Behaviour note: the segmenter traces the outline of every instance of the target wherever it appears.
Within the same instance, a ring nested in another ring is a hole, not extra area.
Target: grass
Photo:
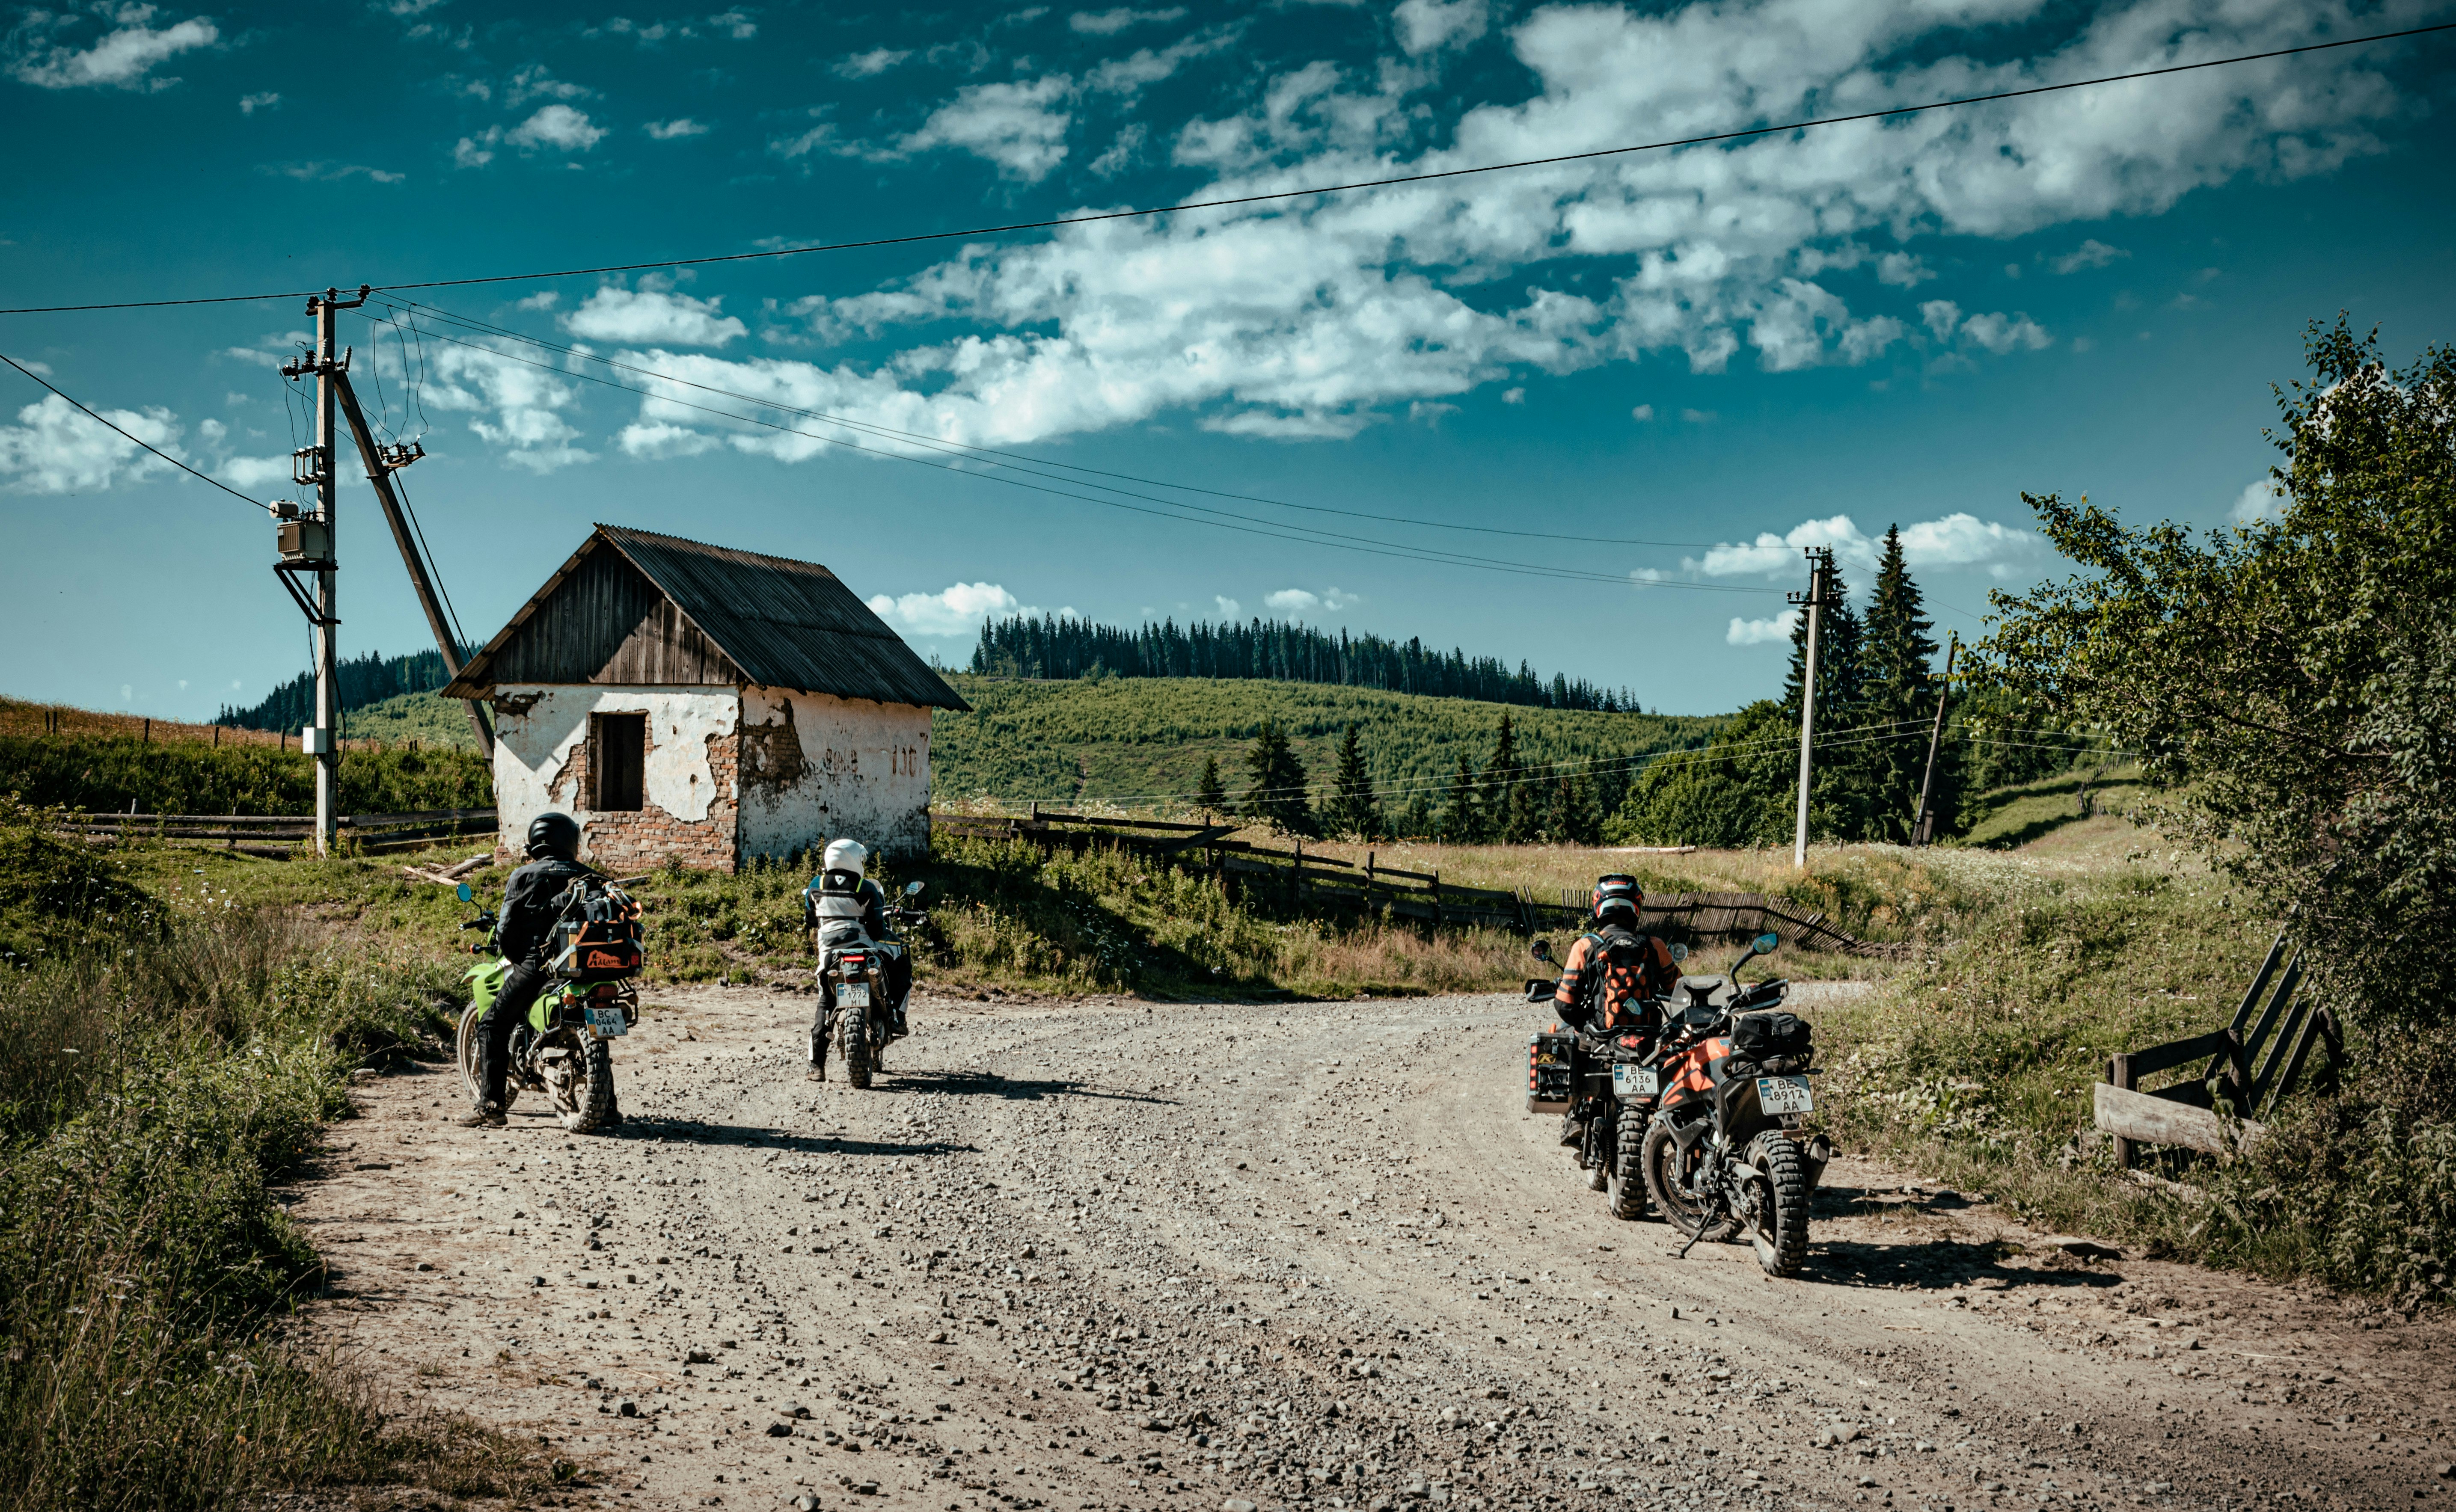
[[[197,740],[143,739],[131,734],[0,734],[0,797],[12,793],[27,803],[100,812],[270,815],[314,812],[314,775],[310,758],[264,744],[216,746]],[[340,806],[343,813],[381,813],[483,807],[493,802],[491,766],[473,750],[360,746],[353,743],[340,759]]]
[[[311,1484],[409,1482],[455,1494],[515,1494],[540,1483],[542,1472],[505,1440],[446,1419],[383,1415],[368,1381],[334,1359],[300,1354],[281,1338],[286,1310],[321,1284],[317,1259],[268,1192],[268,1182],[312,1152],[324,1122],[348,1114],[343,1074],[363,1056],[412,1043],[437,1028],[430,1006],[449,984],[448,968],[341,948],[289,909],[245,907],[198,882],[174,893],[145,892],[124,872],[109,880],[141,898],[126,929],[0,972],[0,1508],[219,1506],[257,1490]],[[23,809],[0,817],[22,828]]]

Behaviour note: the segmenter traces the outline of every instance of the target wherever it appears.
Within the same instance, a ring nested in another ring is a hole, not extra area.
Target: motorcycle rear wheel
[[[1676,1230],[1706,1242],[1721,1242],[1738,1233],[1738,1221],[1709,1209],[1681,1191],[1682,1180],[1690,1171],[1683,1169],[1678,1144],[1667,1128],[1648,1122],[1640,1158],[1648,1193],[1656,1206]],[[1690,1169],[1703,1157],[1702,1140],[1697,1157],[1689,1163]]]
[[[1643,1171],[1643,1153],[1648,1121],[1625,1110],[1618,1122],[1616,1145],[1609,1166],[1610,1211],[1614,1217],[1625,1220],[1638,1220],[1648,1216],[1648,1199]]]
[[[1748,1228],[1763,1271],[1784,1279],[1797,1275],[1804,1267],[1808,1250],[1810,1189],[1797,1146],[1786,1134],[1770,1131],[1751,1142],[1746,1158],[1758,1174],[1760,1213]]]
[[[579,1052],[572,1058],[578,1068],[575,1073],[551,1085],[552,1100],[562,1124],[568,1132],[590,1134],[611,1123],[615,1101],[609,1046],[590,1033],[584,1036]]]
[[[867,1014],[847,1011],[843,1016],[840,1029],[848,1082],[856,1090],[868,1090],[872,1084],[873,1059]]]
[[[456,1050],[465,1092],[474,1107],[480,1096],[481,1085],[479,1059],[481,1038],[479,1025],[483,1013],[475,1003],[465,1007],[459,1022]],[[502,1101],[502,1111],[509,1112],[521,1090],[518,1074],[509,1069],[513,1057],[507,1046],[507,1071]]]

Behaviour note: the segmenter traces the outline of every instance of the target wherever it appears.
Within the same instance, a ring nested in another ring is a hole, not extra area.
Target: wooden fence
[[[1381,866],[1372,852],[1361,865],[1306,850],[1300,838],[1284,849],[1228,838],[1237,827],[1042,812],[1036,808],[1024,817],[931,815],[932,833],[1034,844],[1044,850],[1111,845],[1156,856],[1200,857],[1201,865],[1213,874],[1298,908],[1308,906],[1379,910],[1437,925],[1483,925],[1528,934],[1543,929],[1582,927],[1589,920],[1593,894],[1564,889],[1558,905],[1538,901],[1530,891],[1474,888],[1443,880],[1438,871],[1422,872]],[[1785,901],[1749,893],[1681,893],[1648,898],[1642,927],[1675,940],[1746,938],[1771,927],[1801,947],[1872,956],[1896,952],[1895,947],[1868,945],[1831,928],[1821,913],[1805,914]]]
[[[2301,953],[2281,931],[2228,1026],[2203,1034],[2110,1057],[2106,1080],[2094,1087],[2094,1123],[2113,1137],[2118,1167],[2132,1168],[2138,1144],[2171,1145],[2221,1154],[2243,1148],[2265,1133],[2262,1122],[2298,1085],[2315,1047],[2323,1049],[2330,1073],[2343,1060],[2342,1038],[2332,1013],[2295,999],[2302,974]],[[2139,1090],[2142,1080],[2206,1059],[2200,1074],[2148,1093]]]
[[[155,839],[193,843],[220,842],[224,849],[269,859],[289,859],[313,841],[313,816],[220,816],[132,814],[73,815],[64,825],[66,831],[97,843]],[[497,809],[490,807],[343,816],[336,820],[338,840],[362,854],[421,848],[445,839],[483,837],[491,844],[497,828]]]

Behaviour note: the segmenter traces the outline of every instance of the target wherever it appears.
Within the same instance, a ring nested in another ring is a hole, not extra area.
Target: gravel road
[[[1841,1159],[1827,1175],[1805,1277],[1770,1280],[1743,1246],[1706,1246],[1680,1261],[1667,1225],[1613,1221],[1556,1145],[1557,1118],[1523,1114],[1527,1007],[1492,997],[1207,1007],[1122,1001],[916,1001],[914,1032],[870,1093],[802,1078],[808,996],[733,988],[665,993],[616,1058],[628,1126],[612,1137],[571,1138],[525,1099],[501,1133],[444,1127],[463,1104],[456,1073],[431,1066],[367,1079],[318,1168],[285,1195],[335,1274],[302,1326],[371,1366],[385,1388],[527,1435],[585,1473],[564,1500],[584,1505],[943,1509],[1665,1507],[2408,1506],[2451,1501],[2449,1328],[2350,1310],[2324,1296],[2128,1257],[2083,1260],[1971,1198]]]

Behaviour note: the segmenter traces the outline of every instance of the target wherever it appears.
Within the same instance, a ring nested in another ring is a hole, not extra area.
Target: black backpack
[[[1732,1033],[1734,1057],[1763,1065],[1775,1062],[1806,1062],[1813,1051],[1811,1026],[1789,1011],[1774,1011],[1740,1014],[1734,1020]]]

